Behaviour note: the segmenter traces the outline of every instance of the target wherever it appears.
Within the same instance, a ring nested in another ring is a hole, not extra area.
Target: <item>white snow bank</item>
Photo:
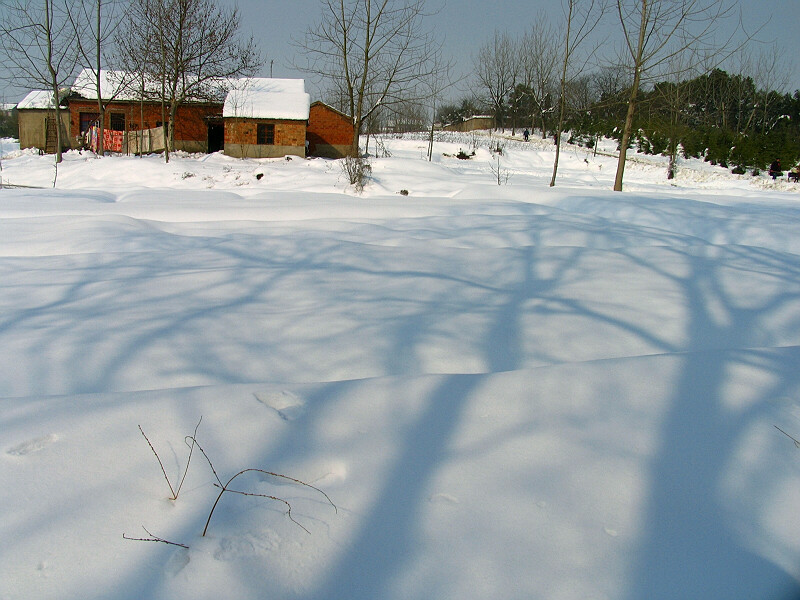
[[[471,138],[448,136],[437,142],[434,162],[426,162],[424,140],[382,138],[391,158],[373,159],[373,178],[361,197],[348,188],[337,160],[235,160],[219,155],[132,158],[67,152],[54,189],[0,189],[0,480],[0,599],[189,598],[396,600],[528,598],[637,600],[791,598],[800,597],[800,452],[788,435],[800,439],[800,201],[794,187],[742,179],[687,160],[672,186],[653,162],[632,163],[626,192],[611,193],[609,158],[565,148],[557,187],[549,188],[552,153],[545,144],[508,141],[498,165],[511,171],[509,185],[497,186],[490,167],[498,161],[483,145],[469,161],[454,156]],[[2,162],[4,180],[20,185],[53,185],[53,158],[22,152]],[[174,502],[158,462],[137,426],[144,430],[176,487],[190,452],[183,439],[194,432],[213,466],[196,449],[184,484]],[[236,478],[236,490],[262,496],[223,494],[202,537],[221,484],[246,467],[288,475],[322,491],[259,471]],[[151,536],[142,529],[180,546],[122,539]]]

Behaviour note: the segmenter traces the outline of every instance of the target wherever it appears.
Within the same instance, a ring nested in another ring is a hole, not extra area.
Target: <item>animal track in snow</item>
[[[449,494],[443,493],[436,493],[429,498],[429,502],[434,503],[441,504],[454,505],[461,504],[458,498]]]
[[[13,456],[24,456],[41,450],[58,440],[58,436],[54,434],[49,435],[26,441],[15,446],[7,450],[6,453]]]
[[[278,392],[254,392],[254,396],[259,402],[272,409],[285,421],[292,421],[302,416],[306,412],[305,402],[302,398],[289,391],[282,391]]]
[[[348,475],[348,470],[346,462],[339,460],[330,460],[318,465],[318,470],[325,473],[311,482],[316,485],[322,484],[329,485],[346,480]]]

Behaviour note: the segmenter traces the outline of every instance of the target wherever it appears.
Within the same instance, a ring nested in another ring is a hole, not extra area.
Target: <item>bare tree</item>
[[[525,33],[519,42],[520,48],[520,79],[537,113],[531,115],[531,129],[536,128],[536,116],[538,115],[543,139],[547,134],[546,114],[551,108],[548,104],[548,99],[555,96],[559,53],[557,49],[557,33],[547,20],[547,15],[543,11],[538,13],[530,30]]]
[[[128,22],[128,29],[122,36],[127,63],[140,69],[145,76],[143,86],[145,93],[154,94],[162,104],[162,123],[165,130],[165,160],[169,162],[169,152],[174,146],[174,126],[178,107],[190,100],[218,100],[224,92],[227,80],[252,75],[264,63],[252,37],[242,40],[239,36],[240,18],[238,9],[221,9],[214,0],[141,0],[133,5]]]
[[[114,96],[125,88],[127,82],[116,82],[114,91],[102,89],[102,70],[108,68],[109,54],[113,51],[118,30],[126,10],[121,0],[71,0],[67,5],[67,16],[75,33],[75,41],[79,56],[79,64],[91,72],[93,87],[98,99],[98,151],[101,155],[104,150],[104,133],[105,109]],[[104,92],[111,96],[103,98]]]
[[[436,72],[437,64],[434,60],[442,46],[435,41],[432,31],[424,29],[426,13],[424,0],[321,0],[320,22],[306,31],[303,39],[293,42],[302,52],[306,63],[296,67],[319,77],[327,86],[327,95],[340,101],[338,107],[353,117],[355,133],[351,154],[356,157],[359,153],[359,141],[365,125],[374,112],[400,104],[423,100],[427,90],[419,83]]]
[[[437,53],[433,59],[435,63],[435,67],[432,72],[428,77],[423,79],[422,85],[426,91],[427,103],[430,119],[429,140],[427,153],[428,161],[432,161],[434,142],[434,135],[437,117],[437,111],[442,101],[443,96],[445,92],[456,84],[457,82],[453,75],[453,61],[445,60],[441,53]]]
[[[666,115],[665,122],[661,125],[668,138],[667,150],[669,158],[667,170],[667,180],[673,180],[677,174],[678,142],[683,121],[683,113],[688,101],[690,85],[688,81],[684,80],[683,76],[689,73],[689,69],[684,65],[688,64],[698,64],[700,61],[693,57],[691,52],[687,51],[673,57],[667,70],[667,80],[656,85],[654,90],[657,94],[657,98],[664,107]]]
[[[570,81],[575,78],[581,69],[576,67],[578,53],[593,31],[605,9],[604,3],[600,0],[562,0],[565,20],[565,32],[563,58],[561,65],[560,90],[558,105],[558,120],[555,137],[556,149],[550,187],[555,186],[560,154],[561,136],[563,131],[566,114],[568,89]],[[580,61],[584,66],[586,61]]]
[[[485,93],[487,102],[493,109],[497,127],[502,128],[505,124],[506,103],[517,82],[520,64],[517,45],[508,34],[495,31],[494,38],[480,48],[473,59],[474,72],[481,90]]]
[[[711,49],[717,47],[720,58],[726,54],[721,50],[729,46],[731,37],[724,40],[715,39],[716,34],[732,14],[734,5],[727,0],[615,0],[616,10],[622,34],[622,44],[621,57],[632,75],[632,84],[627,103],[627,110],[614,186],[615,191],[622,191],[625,164],[640,87],[654,76],[664,76],[664,71],[675,57],[690,50],[700,56],[711,56]],[[693,64],[684,64],[685,69],[691,68]]]
[[[766,133],[770,126],[769,119],[770,105],[780,97],[780,93],[787,92],[792,73],[791,64],[784,49],[777,42],[762,48],[756,58],[753,78],[758,89],[758,102],[763,116],[761,120],[762,132]]]
[[[753,77],[753,61],[751,52],[746,48],[742,48],[733,55],[729,70],[733,75],[732,80],[733,88],[731,92],[732,100],[736,108],[735,130],[737,134],[741,134],[748,130],[754,122],[756,113],[758,109],[756,97],[756,83]]]
[[[0,4],[4,14],[0,23],[0,34],[3,40],[0,46],[0,55],[11,80],[17,85],[25,85],[31,88],[43,88],[52,91],[56,141],[55,154],[56,165],[61,162],[65,133],[62,128],[61,113],[62,89],[73,74],[76,63],[74,34],[62,5],[54,0],[3,0]]]

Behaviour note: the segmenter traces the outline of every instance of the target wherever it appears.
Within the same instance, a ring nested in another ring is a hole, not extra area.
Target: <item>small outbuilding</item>
[[[307,134],[309,145],[308,155],[331,158],[343,158],[351,152],[355,136],[353,118],[320,101],[311,103]]]
[[[19,132],[20,149],[35,148],[50,153],[55,153],[57,144],[56,119],[54,96],[53,91],[35,90],[27,94],[24,99],[17,104],[17,109]],[[67,133],[69,125],[69,113],[66,108],[62,107],[60,113],[62,132],[62,151],[70,147]]]
[[[306,132],[310,111],[310,97],[305,91],[303,79],[246,78],[235,82],[225,98],[223,109],[224,133],[224,153],[233,157],[262,158],[274,158],[289,155],[305,157]]]

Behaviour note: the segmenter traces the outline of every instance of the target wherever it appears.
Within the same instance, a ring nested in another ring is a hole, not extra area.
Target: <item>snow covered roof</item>
[[[100,70],[100,85],[101,97],[105,100],[136,101],[140,99],[141,82],[139,73],[111,70]],[[90,69],[84,69],[77,75],[71,91],[85,99],[97,100],[97,81],[94,72]],[[205,92],[202,98],[198,97],[190,100],[202,101],[215,96],[221,101],[225,93],[220,91],[228,88],[228,84],[223,80],[210,80],[199,87]],[[156,81],[145,77],[144,85],[146,96],[158,95],[160,84]]]
[[[248,78],[234,81],[223,106],[223,117],[256,118],[300,120],[309,120],[310,95],[305,92],[304,79]]]
[[[55,108],[55,105],[52,91],[40,90],[33,90],[26,95],[24,99],[17,104],[17,109],[50,109]]]
[[[105,70],[101,70],[100,75],[100,84],[101,98],[105,99],[132,100],[139,99],[135,95],[134,90],[126,90],[131,79],[130,75],[122,71]],[[86,99],[90,99],[94,100],[98,99],[97,94],[97,80],[94,72],[90,69],[83,69],[76,78],[71,91]]]

